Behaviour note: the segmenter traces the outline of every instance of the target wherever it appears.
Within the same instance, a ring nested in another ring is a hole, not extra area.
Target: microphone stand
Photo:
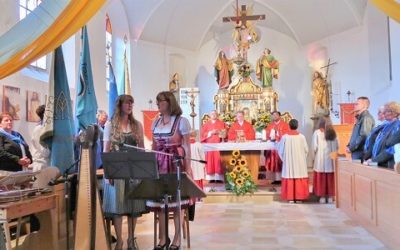
[[[70,214],[70,207],[69,203],[70,199],[70,186],[71,178],[68,177],[69,173],[70,170],[74,167],[80,162],[80,158],[79,158],[66,169],[62,175],[64,177],[61,179],[58,178],[54,180],[49,182],[49,185],[52,186],[62,183],[64,183],[64,195],[66,219],[66,249],[69,250],[70,248],[69,244],[70,232],[69,228]]]
[[[176,201],[177,205],[176,207],[176,211],[178,215],[178,223],[179,227],[174,229],[179,231],[178,232],[181,237],[181,227],[182,227],[181,220],[181,174],[180,167],[181,169],[181,164],[180,160],[187,159],[191,161],[195,161],[203,163],[206,163],[206,161],[197,159],[187,158],[184,156],[180,156],[176,154],[167,153],[162,151],[151,150],[140,147],[134,146],[127,144],[122,144],[123,147],[132,148],[133,148],[145,151],[164,155],[169,156],[173,158],[173,161],[176,167],[177,188],[176,193]],[[164,194],[164,208],[165,232],[166,240],[167,240],[169,236],[168,227],[168,222],[169,218],[168,213],[168,194]],[[179,239],[179,246],[181,246],[181,238],[180,236]],[[169,249],[169,246],[167,246],[167,249]]]

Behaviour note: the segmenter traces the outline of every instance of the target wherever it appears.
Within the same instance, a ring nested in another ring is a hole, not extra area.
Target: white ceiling
[[[184,49],[197,50],[205,43],[215,37],[232,29],[233,24],[222,23],[222,17],[234,15],[235,0],[121,0],[127,14],[132,39],[153,42]],[[292,38],[301,46],[347,30],[362,24],[363,18],[368,0],[239,0],[239,5],[245,4],[249,6],[253,5],[253,14],[266,14],[266,20],[258,21],[257,25],[278,31]]]

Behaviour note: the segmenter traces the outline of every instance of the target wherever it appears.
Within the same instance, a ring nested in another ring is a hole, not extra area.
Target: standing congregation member
[[[394,159],[394,145],[400,142],[400,122],[399,118],[400,114],[400,104],[396,102],[389,102],[384,105],[384,112],[386,123],[377,136],[372,148],[372,154],[371,161],[378,163],[378,166],[385,167],[393,169],[395,164]]]
[[[277,147],[279,155],[283,162],[282,171],[282,178],[281,199],[293,202],[305,200],[309,197],[309,184],[306,157],[307,159],[308,147],[305,137],[297,131],[298,125],[298,121],[295,119],[291,119],[289,123],[290,130],[282,138]]]
[[[28,144],[25,141],[22,135],[16,131],[13,130],[13,116],[9,113],[1,113],[0,116],[0,170],[14,172],[26,170],[32,162],[32,156],[30,152]],[[30,228],[31,232],[40,230],[40,224],[38,219],[34,215],[30,215]]]
[[[319,124],[318,129],[314,132],[312,140],[312,148],[314,152],[314,165],[313,184],[314,194],[320,198],[320,203],[332,203],[335,194],[334,171],[333,161],[332,160],[330,154],[338,150],[338,142],[335,130],[334,130],[332,125],[324,118],[319,118]]]
[[[220,143],[221,141],[220,135],[221,131],[226,129],[225,123],[218,119],[218,113],[214,110],[210,112],[210,119],[202,126],[201,131],[201,142],[206,143]],[[206,154],[206,179],[210,182],[222,182],[224,179],[224,170],[221,164],[220,151],[207,151]]]
[[[354,112],[355,112],[357,120],[355,125],[354,125],[350,140],[347,146],[346,151],[347,153],[351,153],[352,160],[359,160],[363,161],[363,157],[364,145],[367,138],[371,132],[373,127],[374,127],[375,123],[374,119],[368,110],[370,103],[369,98],[363,96],[358,98],[356,104]]]
[[[36,126],[35,127],[32,133],[32,139],[31,137],[32,145],[32,153],[33,161],[31,165],[31,166],[34,172],[35,171],[41,170],[48,167],[50,163],[50,151],[48,148],[44,147],[40,144],[40,136],[42,132],[43,126],[43,119],[45,111],[45,105],[40,105],[36,110],[36,114],[38,115],[40,119],[40,123]]]
[[[13,130],[13,118],[11,114],[7,113],[2,113],[0,116],[0,170],[16,172],[27,168],[32,162],[32,157],[28,145],[25,141],[21,134]]]
[[[126,194],[133,189],[139,184],[139,180],[119,180],[105,180],[104,187],[103,207],[105,215],[112,218],[117,239],[115,249],[122,249],[123,244],[122,237],[122,216],[128,216],[128,234],[127,245],[128,249],[135,249],[135,239],[134,234],[137,218],[146,212],[145,200],[134,200],[126,198]],[[134,100],[132,96],[128,95],[121,95],[117,98],[115,108],[111,120],[105,124],[104,135],[104,152],[119,151],[121,144],[128,144],[140,147],[144,147],[144,137],[142,124],[134,118],[132,113]]]
[[[289,131],[289,126],[286,122],[282,120],[281,115],[279,111],[272,112],[272,117],[273,121],[266,127],[266,135],[268,140],[275,142],[279,142],[284,135]],[[265,164],[266,170],[270,171],[270,172],[274,173],[273,178],[272,184],[277,184],[277,185],[281,184],[282,162],[276,150],[265,150]]]
[[[244,112],[239,110],[236,114],[236,120],[232,125],[229,130],[228,135],[228,140],[230,141],[234,141],[238,139],[237,137],[238,131],[241,131],[244,135],[246,140],[255,140],[255,131],[252,125],[248,122],[244,120]]]
[[[172,92],[166,91],[159,93],[156,98],[156,102],[161,116],[156,120],[154,122],[152,126],[153,136],[153,140],[152,149],[185,157],[181,165],[181,171],[185,171],[190,176],[192,176],[192,171],[190,163],[191,154],[190,147],[190,125],[188,120],[182,116],[182,111],[176,100],[176,99]],[[174,212],[174,218],[175,234],[171,245],[170,239],[165,236],[166,225],[165,224],[165,215],[163,210],[164,204],[162,201],[147,201],[147,206],[158,214],[159,222],[159,243],[154,249],[169,249],[173,250],[180,249],[180,231],[179,218],[176,209],[177,204],[173,201],[168,203],[169,209]],[[172,173],[176,172],[176,167],[173,161],[173,157],[162,154],[157,154],[157,159],[158,169],[160,174]],[[182,209],[189,205],[189,200],[181,200]],[[181,211],[181,216],[184,215]],[[181,222],[184,219],[181,217]]]

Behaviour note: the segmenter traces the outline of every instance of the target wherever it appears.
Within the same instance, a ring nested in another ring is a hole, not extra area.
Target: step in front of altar
[[[245,203],[249,202],[256,203],[269,203],[273,201],[280,201],[280,188],[275,192],[269,191],[269,188],[263,188],[258,189],[255,193],[238,196],[234,193],[230,191],[220,190],[216,189],[216,191],[212,191],[206,190],[207,197],[203,198],[203,203]]]

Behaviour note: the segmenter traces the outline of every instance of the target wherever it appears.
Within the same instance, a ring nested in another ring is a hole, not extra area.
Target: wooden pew
[[[398,248],[400,244],[400,237],[398,237],[400,230],[400,174],[388,169],[362,165],[361,163],[353,162],[345,158],[339,158],[334,153],[332,157],[335,163],[336,177],[336,206],[378,238],[387,246],[394,249]]]

